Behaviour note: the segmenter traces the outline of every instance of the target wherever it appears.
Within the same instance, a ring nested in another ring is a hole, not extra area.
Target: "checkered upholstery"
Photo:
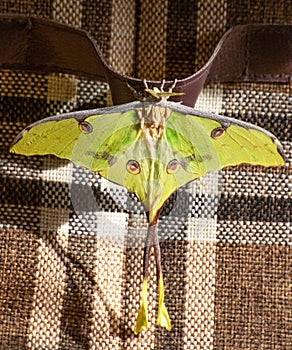
[[[157,295],[154,260],[152,258],[149,297],[150,330],[135,336],[133,330],[139,305],[142,277],[143,246],[147,225],[141,204],[124,189],[66,161],[52,157],[26,157],[8,153],[8,149],[15,136],[28,124],[45,117],[74,110],[100,107],[110,104],[110,93],[107,84],[64,74],[2,70],[0,74],[0,164],[1,194],[0,217],[0,349],[220,349],[287,349],[292,347],[291,284],[289,277],[291,250],[288,168],[265,168],[253,166],[239,166],[210,174],[182,188],[168,200],[162,214],[159,227],[167,307],[174,327],[169,332],[156,326]],[[152,80],[182,78],[192,74],[207,61],[221,36],[233,25],[251,23],[291,24],[291,1],[221,0],[158,1],[94,0],[11,1],[3,0],[0,4],[0,12],[38,15],[87,30],[96,41],[108,63],[121,73]],[[235,83],[208,83],[201,93],[196,108],[238,118],[261,126],[274,133],[281,140],[286,156],[291,155],[291,142],[288,119],[291,114],[291,84]]]

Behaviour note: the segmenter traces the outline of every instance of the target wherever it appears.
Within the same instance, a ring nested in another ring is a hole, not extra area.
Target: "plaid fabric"
[[[271,169],[247,166],[238,167],[211,174],[181,189],[168,200],[159,224],[167,307],[174,327],[170,332],[155,326],[157,299],[154,260],[152,259],[149,297],[150,329],[135,337],[133,330],[140,301],[143,245],[146,231],[146,219],[140,204],[122,188],[111,184],[88,171],[74,166],[69,162],[50,157],[25,157],[8,154],[9,145],[20,130],[34,121],[54,114],[108,105],[110,99],[107,85],[66,75],[3,71],[0,75],[1,150],[0,263],[0,349],[288,349],[292,347],[291,284],[288,276],[290,255],[289,226],[288,168]],[[206,61],[223,33],[234,24],[255,23],[291,24],[291,2],[285,0],[199,1],[108,1],[7,1],[0,2],[0,12],[38,15],[86,29],[97,41],[108,62],[118,71],[148,79],[177,78],[188,76]],[[291,84],[229,84],[209,84],[204,88],[196,107],[255,123],[275,133],[283,143],[286,155],[291,154],[288,117],[291,112]]]

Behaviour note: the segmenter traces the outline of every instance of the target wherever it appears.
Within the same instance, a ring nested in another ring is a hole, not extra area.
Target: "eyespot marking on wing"
[[[93,132],[93,128],[91,124],[88,122],[84,121],[80,121],[79,124],[79,128],[82,133],[87,134],[91,133]]]
[[[180,165],[179,161],[176,159],[171,160],[167,165],[166,170],[166,171],[168,174],[172,174],[176,172],[179,169]]]
[[[211,132],[211,137],[214,139],[218,139],[223,136],[226,130],[224,127],[218,127],[214,129]]]
[[[136,175],[140,173],[141,169],[140,164],[135,160],[129,160],[126,165],[126,168],[129,173],[132,174]]]

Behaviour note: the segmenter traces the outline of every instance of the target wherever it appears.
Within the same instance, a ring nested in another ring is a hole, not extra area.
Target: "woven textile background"
[[[53,157],[25,157],[9,154],[9,146],[17,133],[30,123],[48,116],[79,109],[97,108],[111,103],[108,85],[67,75],[0,71],[1,157],[0,178],[1,190],[0,225],[0,349],[274,349],[292,349],[291,281],[290,277],[291,245],[289,231],[288,168],[274,169],[246,166],[227,169],[207,176],[183,188],[168,201],[159,224],[167,306],[174,326],[169,332],[156,326],[156,291],[155,268],[152,260],[149,297],[150,329],[135,337],[133,330],[139,305],[142,279],[143,241],[146,231],[146,219],[139,203],[122,188],[115,186],[85,170]],[[0,12],[38,15],[87,30],[96,41],[108,62],[119,72],[147,79],[180,78],[190,75],[206,62],[224,32],[236,24],[259,23],[292,24],[292,2],[285,0],[199,0],[177,1],[91,0],[11,1],[1,0]],[[288,119],[291,115],[291,84],[230,83],[206,85],[195,107],[255,123],[274,133],[282,142],[287,156],[292,155]]]

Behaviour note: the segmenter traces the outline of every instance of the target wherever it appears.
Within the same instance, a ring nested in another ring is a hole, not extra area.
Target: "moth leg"
[[[177,79],[175,78],[173,83],[170,87],[168,91],[168,92],[172,93],[170,92],[173,92],[173,90],[175,87],[177,83]]]
[[[160,90],[160,92],[164,92],[165,80],[164,78],[161,83]]]
[[[148,89],[148,84],[146,79],[144,77],[143,82],[145,89]]]

